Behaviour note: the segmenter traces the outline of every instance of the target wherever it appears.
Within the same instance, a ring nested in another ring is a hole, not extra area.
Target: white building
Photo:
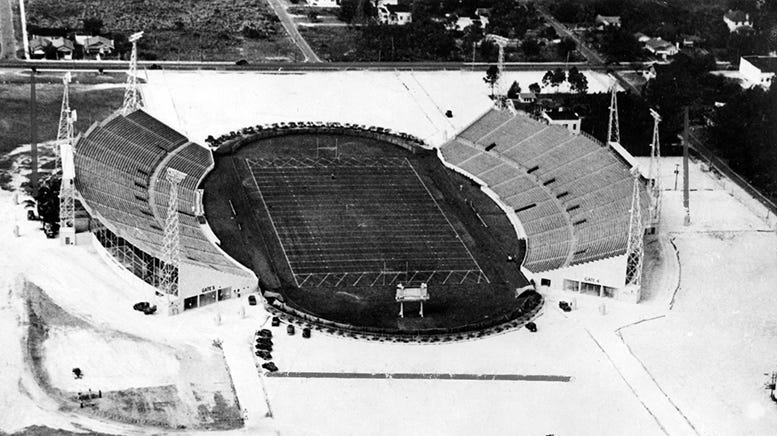
[[[608,16],[596,15],[595,22],[597,29],[602,30],[606,28],[612,27],[619,28],[621,27],[621,16]]]
[[[340,0],[308,0],[308,4],[311,6],[320,7],[340,7]]]
[[[381,24],[396,25],[405,25],[412,22],[412,14],[409,5],[401,5],[382,3],[378,7],[378,19]]]
[[[752,27],[752,22],[748,13],[746,13],[740,10],[730,10],[723,15],[723,20],[728,27],[730,32],[733,32],[738,29],[744,27]]]
[[[662,57],[664,59],[676,55],[679,51],[678,47],[672,43],[663,39],[659,37],[657,38],[652,38],[648,39],[645,43],[645,48],[654,55]]]
[[[543,111],[542,114],[543,118],[550,124],[555,125],[560,125],[575,134],[580,134],[581,118],[577,113],[570,110],[561,109]]]
[[[739,71],[741,75],[751,83],[762,87],[767,90],[771,85],[777,72],[777,56],[745,56],[740,59]]]

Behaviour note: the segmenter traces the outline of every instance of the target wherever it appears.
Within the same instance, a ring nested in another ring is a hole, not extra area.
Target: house
[[[679,51],[678,47],[672,43],[664,40],[659,37],[657,38],[651,38],[645,42],[645,48],[654,55],[662,57],[664,60],[668,57],[676,55]]]
[[[698,36],[694,35],[681,35],[681,46],[685,48],[693,48],[699,45],[704,42],[704,39]]]
[[[308,4],[311,6],[318,7],[334,7],[332,8],[340,7],[340,0],[308,0]]]
[[[537,97],[535,93],[531,92],[521,92],[523,93],[519,93],[518,98],[519,103],[526,103],[524,104],[534,103],[537,101]]]
[[[56,59],[64,59],[68,60],[72,59],[74,48],[74,44],[72,40],[62,37],[55,37],[37,36],[33,35],[30,41],[29,46],[30,54],[32,58],[43,59],[50,50],[49,46],[54,49],[56,54]]]
[[[69,39],[62,37],[51,38],[51,44],[57,51],[57,58],[62,59],[71,60],[75,47],[73,41]]]
[[[739,70],[740,74],[752,84],[761,86],[763,88],[768,90],[774,81],[775,74],[777,73],[777,56],[745,56],[740,59]]]
[[[396,25],[404,25],[412,22],[412,15],[409,5],[403,5],[381,4],[378,8],[378,19],[381,24]]]
[[[562,108],[559,108],[554,110],[545,110],[542,112],[542,116],[550,125],[559,125],[569,130],[575,134],[579,134],[582,119],[578,114],[573,111]]]
[[[75,38],[76,44],[83,46],[84,52],[86,54],[95,54],[104,55],[112,53],[114,49],[114,41],[101,36],[76,35]]]
[[[752,27],[752,22],[748,13],[740,10],[729,10],[723,15],[723,20],[728,27],[730,32],[733,32],[740,28],[745,27]]]
[[[476,17],[459,17],[454,24],[453,29],[461,31],[465,30],[468,27],[476,23],[480,23],[481,28],[485,28],[489,23],[488,17]]]
[[[610,27],[621,28],[621,16],[607,16],[597,15],[595,19],[596,28],[599,30],[603,30]]]
[[[635,40],[636,38],[638,42],[642,44],[646,43],[647,41],[651,39],[651,37],[650,37],[645,34],[641,32],[638,32],[634,34]]]

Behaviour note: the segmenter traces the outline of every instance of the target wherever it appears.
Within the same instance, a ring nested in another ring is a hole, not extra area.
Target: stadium
[[[414,136],[383,128],[339,122],[285,122],[241,128],[199,145],[142,110],[124,108],[80,135],[74,149],[75,184],[81,201],[91,217],[89,228],[106,262],[128,272],[156,290],[171,315],[259,291],[268,310],[291,322],[346,336],[431,342],[479,337],[520,327],[542,311],[543,299],[535,290],[560,284],[567,290],[637,302],[639,287],[627,286],[627,252],[634,194],[633,184],[645,184],[630,173],[630,156],[592,138],[514,111],[489,109],[443,145],[433,148]],[[418,315],[398,316],[399,288],[428,289]],[[646,195],[638,193],[638,215],[649,209]],[[171,239],[179,241],[171,256]]]

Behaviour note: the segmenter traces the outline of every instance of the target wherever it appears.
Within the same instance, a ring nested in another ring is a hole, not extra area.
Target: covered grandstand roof
[[[194,214],[194,192],[202,179],[212,168],[214,163],[211,151],[195,143],[190,142],[182,135],[141,110],[125,115],[117,113],[103,121],[95,124],[77,141],[74,158],[76,177],[76,186],[86,208],[113,232],[149,254],[158,258],[162,257],[163,230],[169,189],[169,183],[163,178],[168,167],[185,172],[186,176],[179,186],[179,218],[183,262],[241,275],[250,274],[228,257],[205,236]]]
[[[576,135],[561,127],[546,124],[521,113],[514,116],[510,113],[493,110],[488,112],[440,149],[445,159],[489,186],[500,198],[502,202],[515,211],[526,233],[528,249],[524,265],[533,273],[597,260],[625,253],[630,213],[633,180],[628,164],[608,147],[585,135]],[[642,200],[647,211],[647,196]]]

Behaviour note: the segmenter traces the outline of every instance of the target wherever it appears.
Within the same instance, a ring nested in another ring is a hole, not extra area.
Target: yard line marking
[[[418,179],[421,184],[424,188],[450,227],[453,232],[455,233],[457,238],[462,244],[472,260],[478,268],[482,271],[482,269],[472,254],[469,249],[461,238],[457,231],[452,224],[441,208],[437,201],[431,193],[426,185],[410,162],[405,158],[406,163],[411,169]],[[483,274],[488,284],[490,281],[486,275]]]
[[[285,258],[290,269],[296,285],[298,287],[300,286],[294,273],[292,265],[287,254],[282,240],[279,234],[271,213],[265,201],[264,197],[256,179],[253,171],[249,164],[249,171],[251,175],[258,192],[261,200],[266,210],[275,234],[278,239],[280,245]]]

